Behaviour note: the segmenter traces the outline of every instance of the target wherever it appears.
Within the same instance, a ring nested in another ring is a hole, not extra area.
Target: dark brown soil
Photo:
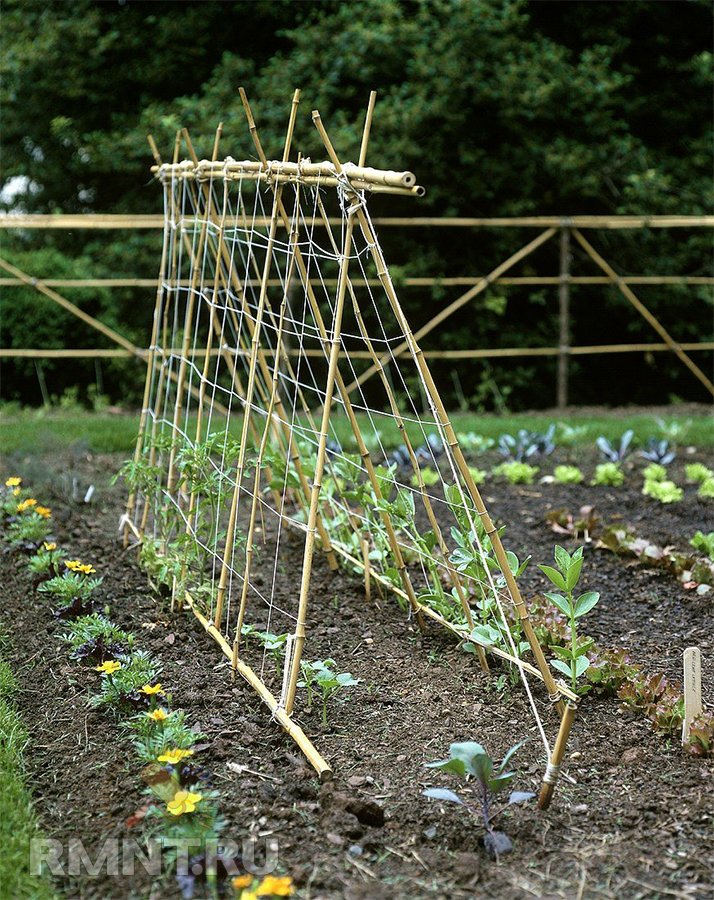
[[[332,573],[316,556],[308,637],[309,659],[331,656],[362,681],[345,702],[335,701],[325,730],[315,710],[297,718],[335,769],[334,781],[321,786],[289,738],[284,736],[246,683],[232,681],[224,656],[189,613],[172,615],[151,592],[131,553],[123,553],[116,537],[123,491],[108,486],[117,458],[75,459],[74,470],[97,485],[92,506],[73,504],[60,491],[63,460],[13,461],[13,466],[54,509],[59,540],[68,551],[93,562],[104,577],[102,596],[114,621],[136,632],[138,645],[155,653],[163,665],[161,681],[209,738],[200,758],[220,793],[230,839],[278,840],[281,868],[292,875],[303,898],[557,897],[574,898],[714,897],[713,762],[684,755],[680,747],[651,733],[648,722],[613,701],[587,697],[576,720],[553,806],[546,814],[528,805],[506,814],[502,825],[514,839],[514,852],[497,863],[484,854],[478,825],[462,816],[458,807],[425,799],[423,787],[449,781],[424,769],[424,762],[444,757],[452,740],[479,740],[497,757],[518,740],[534,736],[518,755],[519,789],[537,791],[544,758],[522,688],[507,686],[500,692],[442,630],[431,626],[423,636],[390,599],[367,604],[360,582],[343,572]],[[90,850],[106,836],[134,836],[124,822],[143,802],[139,768],[116,722],[86,707],[96,673],[70,663],[46,604],[14,557],[5,555],[0,617],[12,639],[11,661],[21,680],[20,702],[32,737],[27,755],[31,785],[46,835],[63,840],[81,836]],[[602,593],[601,603],[588,617],[587,629],[602,646],[624,645],[645,668],[679,677],[682,649],[696,643],[705,655],[704,678],[709,705],[714,705],[711,619],[713,598],[684,590],[675,578],[588,548],[584,584]],[[595,503],[601,518],[633,524],[644,536],[683,548],[696,529],[711,529],[711,510],[688,489],[684,502],[665,507],[642,497],[634,477],[625,489],[488,484],[484,493],[492,513],[507,525],[506,546],[549,563],[556,538],[542,522],[547,509]],[[58,883],[70,898],[174,897],[174,885],[144,878],[83,877]],[[522,578],[525,596],[544,589],[545,581],[533,564]],[[300,570],[300,544],[287,545],[286,572]],[[552,736],[557,726],[554,717],[545,722]],[[228,764],[246,766],[239,775]]]

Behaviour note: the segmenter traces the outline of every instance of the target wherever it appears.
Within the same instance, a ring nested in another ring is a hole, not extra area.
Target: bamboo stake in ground
[[[616,285],[621,292],[641,315],[662,338],[673,351],[714,397],[714,384],[687,354],[644,304],[639,300],[629,286],[624,283],[620,277],[604,258],[598,253],[579,231],[575,228],[574,233],[577,240],[591,258],[606,274],[612,283]]]
[[[576,704],[567,702],[563,713],[559,730],[550,760],[549,760],[539,796],[538,805],[543,811],[549,807],[560,770],[570,732],[577,710]]]

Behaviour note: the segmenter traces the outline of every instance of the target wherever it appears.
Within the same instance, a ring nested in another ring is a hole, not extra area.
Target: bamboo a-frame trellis
[[[553,676],[536,636],[516,580],[517,569],[485,507],[422,352],[400,306],[365,199],[371,191],[419,196],[413,174],[367,168],[366,157],[375,100],[371,95],[357,164],[342,163],[317,111],[312,119],[329,159],[322,163],[290,158],[299,100],[295,91],[281,160],[267,159],[246,95],[240,92],[257,161],[219,160],[220,125],[210,160],[199,160],[186,130],[177,134],[172,163],[163,163],[152,141],[156,176],[164,186],[165,230],[146,382],[135,456],[125,472],[131,487],[124,521],[125,540],[137,539],[149,574],[171,586],[175,603],[189,607],[230,660],[233,671],[248,681],[322,776],[331,769],[295,720],[309,618],[308,611],[315,550],[320,549],[332,569],[340,564],[365,578],[365,588],[391,592],[422,628],[428,618],[453,632],[460,641],[471,640],[484,671],[490,655],[506,660],[520,674],[548,756],[540,802],[549,805],[578,698]],[[351,361],[359,346],[367,354],[382,391],[383,407],[368,405]],[[385,417],[396,423],[404,442],[397,460],[382,447],[376,422]],[[430,413],[419,412],[404,380],[403,345],[410,374],[426,396]],[[299,585],[283,567],[297,562],[283,535],[287,532],[301,536]],[[538,708],[558,711],[560,727],[551,749]],[[336,421],[344,425],[352,453],[341,445]],[[262,635],[262,659],[255,649],[255,633]]]

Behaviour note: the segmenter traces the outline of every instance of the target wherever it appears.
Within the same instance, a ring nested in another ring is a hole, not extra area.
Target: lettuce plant
[[[532,466],[524,462],[514,461],[506,462],[494,467],[492,471],[494,475],[502,475],[512,484],[532,484],[539,470],[538,467]]]
[[[70,623],[66,632],[62,635],[62,639],[70,645],[72,658],[88,661],[102,662],[108,659],[113,659],[122,654],[126,654],[132,647],[134,640],[134,635],[119,628],[102,615],[94,613],[89,615],[79,617]]]
[[[519,743],[509,749],[499,764],[494,761],[481,744],[474,742],[465,742],[450,744],[449,759],[427,763],[425,767],[454,773],[466,782],[471,777],[477,782],[479,796],[474,803],[453,791],[445,788],[429,788],[423,791],[423,795],[433,799],[457,803],[463,807],[471,814],[481,819],[485,831],[483,842],[488,853],[496,857],[512,851],[512,842],[504,832],[494,830],[492,822],[509,806],[523,803],[535,796],[530,792],[511,792],[505,804],[498,810],[493,809],[497,796],[510,787],[516,773],[508,770],[509,763],[524,742]]]
[[[673,482],[668,480],[663,481],[646,481],[642,490],[642,494],[653,498],[664,504],[681,501],[684,491]]]
[[[714,471],[701,463],[693,463],[685,465],[685,473],[688,484],[689,483],[701,484],[709,479],[714,478]]]
[[[588,690],[588,686],[578,684],[579,679],[589,667],[590,661],[586,654],[593,644],[592,639],[578,636],[578,621],[599,602],[600,596],[598,592],[588,591],[575,598],[575,592],[580,576],[583,563],[583,547],[579,548],[571,555],[562,547],[556,546],[554,555],[557,568],[543,565],[538,566],[551,582],[561,593],[546,592],[545,596],[568,618],[571,635],[570,644],[563,647],[553,645],[552,650],[558,658],[551,661],[553,667],[568,677],[573,691],[583,694]]]
[[[652,463],[643,469],[643,477],[645,482],[661,482],[667,480],[667,471],[664,466],[656,463]]]
[[[697,492],[697,497],[704,499],[714,499],[714,477],[709,477],[701,482],[700,486]]]
[[[710,532],[706,534],[698,530],[689,542],[692,547],[708,556],[710,560],[714,561],[714,531]]]
[[[608,462],[597,465],[590,485],[597,486],[604,486],[619,487],[624,484],[624,474],[621,470],[619,463],[615,462]]]
[[[584,476],[582,472],[577,466],[567,465],[560,465],[555,467],[554,474],[554,478],[557,483],[564,484],[580,484],[584,480]]]

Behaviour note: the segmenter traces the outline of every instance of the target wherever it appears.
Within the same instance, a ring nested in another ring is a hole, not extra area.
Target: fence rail
[[[714,397],[714,384],[688,354],[714,351],[714,342],[679,343],[633,292],[631,287],[662,285],[714,286],[714,277],[698,275],[619,275],[581,233],[590,230],[687,229],[714,228],[714,216],[535,216],[499,218],[456,217],[374,217],[375,226],[392,228],[541,228],[540,234],[486,275],[450,277],[407,277],[397,280],[400,288],[463,287],[466,291],[437,312],[415,335],[419,339],[437,328],[442,322],[493,284],[511,285],[550,286],[558,287],[558,346],[545,347],[478,348],[459,350],[424,350],[426,358],[449,360],[558,357],[557,404],[561,408],[568,404],[569,359],[575,356],[645,352],[673,352]],[[54,288],[156,288],[156,278],[127,278],[41,279],[20,270],[0,258],[0,267],[9,277],[0,277],[0,287],[31,286],[120,346],[115,349],[0,348],[0,358],[134,358],[144,361],[149,354],[59,294]],[[570,346],[570,289],[576,285],[608,285],[615,286],[658,335],[662,342]],[[20,215],[0,214],[0,229],[125,230],[162,230],[164,223],[161,215],[111,215],[89,214],[48,215]],[[508,275],[510,269],[556,235],[560,236],[559,271],[557,275]],[[598,275],[573,275],[571,269],[573,238],[602,273]],[[350,390],[369,379],[378,369],[373,364],[350,386]],[[270,279],[267,285],[279,287],[279,279]],[[269,225],[270,220],[255,220],[256,225]],[[379,279],[367,279],[369,285],[379,285]],[[325,222],[316,219],[314,225],[324,228]],[[405,352],[406,348],[394,348],[395,355]],[[337,280],[329,279],[325,283],[333,285]]]

